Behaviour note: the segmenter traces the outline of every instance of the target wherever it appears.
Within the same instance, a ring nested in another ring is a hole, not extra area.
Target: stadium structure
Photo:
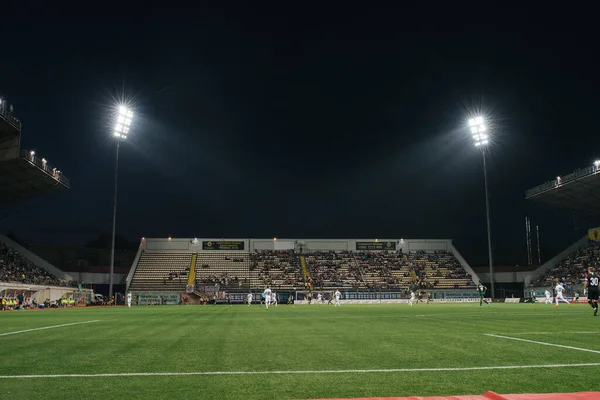
[[[221,300],[228,296],[235,302],[242,302],[247,292],[260,292],[267,286],[281,294],[286,300],[291,294],[296,301],[304,300],[308,291],[328,293],[338,289],[344,292],[344,299],[359,302],[391,302],[409,297],[407,290],[434,292],[437,298],[473,298],[474,284],[478,279],[469,265],[449,240],[359,239],[287,239],[149,238],[142,240],[136,257],[127,278],[127,290],[137,295],[142,305],[155,300],[159,293],[169,303],[180,302],[180,295]]]
[[[525,198],[543,208],[560,211],[576,213],[591,221],[595,220],[600,214],[600,160],[596,160],[593,164],[563,176],[559,176],[551,180],[526,191]],[[567,285],[567,292],[573,294],[577,292],[583,293],[581,278],[586,272],[587,266],[595,266],[600,258],[600,228],[591,227],[586,235],[530,273],[524,283],[527,288],[526,293],[533,291],[539,295],[546,289],[551,288],[558,279]]]
[[[60,170],[53,166],[44,158],[33,150],[21,148],[21,121],[16,117],[13,106],[5,99],[0,98],[0,188],[0,204],[13,204],[30,198],[52,193],[56,191],[70,188],[70,181]]]

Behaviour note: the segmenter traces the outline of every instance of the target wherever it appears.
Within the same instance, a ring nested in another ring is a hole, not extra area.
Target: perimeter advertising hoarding
[[[173,305],[180,304],[180,295],[177,293],[153,293],[143,292],[141,293],[133,293],[133,299],[134,305],[138,300],[140,305],[159,305],[164,304]]]
[[[356,249],[357,251],[364,250],[396,250],[396,242],[386,241],[388,242],[382,242],[376,241],[378,242],[356,242]]]
[[[223,250],[227,251],[236,250],[244,250],[245,246],[243,241],[202,241],[202,250]]]

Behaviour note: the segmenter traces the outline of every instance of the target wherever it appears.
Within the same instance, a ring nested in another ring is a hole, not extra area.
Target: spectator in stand
[[[16,282],[30,284],[60,286],[70,286],[72,282],[65,281],[52,275],[45,270],[36,265],[18,252],[8,247],[4,243],[0,243],[0,281],[11,282]]]

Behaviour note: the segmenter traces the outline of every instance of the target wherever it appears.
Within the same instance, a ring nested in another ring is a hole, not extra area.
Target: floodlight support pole
[[[109,301],[112,301],[113,292],[114,270],[115,248],[116,223],[117,205],[118,181],[118,171],[119,151],[121,138],[117,138],[116,149],[115,168],[114,191],[113,221],[112,226],[111,256],[110,263],[109,297]]]
[[[488,246],[489,270],[490,276],[491,294],[492,302],[495,297],[495,289],[493,271],[493,261],[492,254],[491,235],[490,212],[489,202],[488,185],[487,179],[486,156],[486,150],[484,147],[482,150],[484,176],[485,192],[486,206],[487,228]]]

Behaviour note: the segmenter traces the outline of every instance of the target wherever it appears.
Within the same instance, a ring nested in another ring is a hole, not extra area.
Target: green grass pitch
[[[480,394],[488,390],[504,393],[589,391],[599,390],[600,344],[596,339],[600,329],[600,317],[594,318],[588,304],[554,307],[542,304],[495,304],[490,308],[472,304],[442,304],[344,305],[340,308],[326,305],[281,306],[267,310],[258,306],[152,306],[10,312],[0,312],[0,399],[33,398],[56,399],[298,399],[302,398]],[[19,375],[166,373],[175,375],[6,378]],[[296,373],[177,375],[188,372],[223,372],[227,371],[247,372],[266,371],[305,371]],[[481,367],[588,364],[598,365],[516,369],[476,369]],[[559,347],[487,336],[494,334],[571,347]],[[86,321],[95,322],[6,335],[11,332]],[[435,371],[419,371],[423,368],[440,368]],[[452,370],[466,367],[472,370]]]

